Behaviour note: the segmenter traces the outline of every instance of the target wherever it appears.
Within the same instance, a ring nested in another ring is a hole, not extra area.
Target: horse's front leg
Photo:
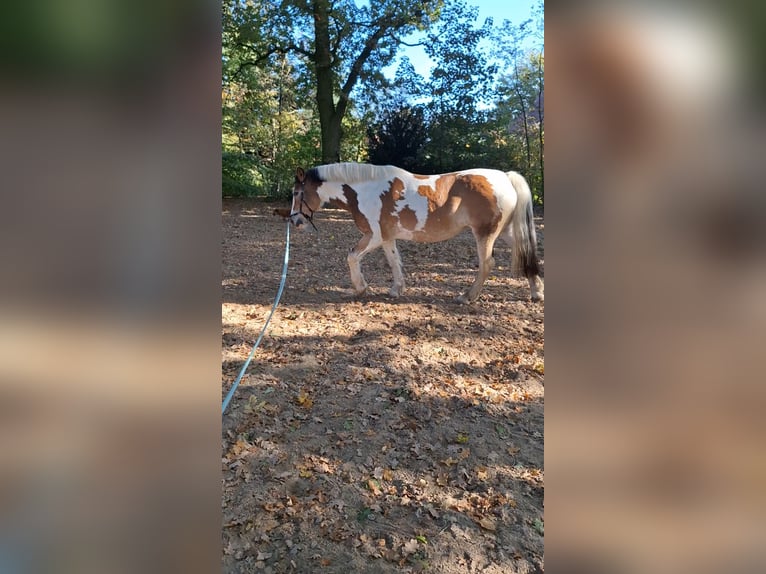
[[[405,286],[404,277],[400,255],[394,239],[381,244],[389,265],[392,271],[393,277],[393,284],[389,292],[390,296],[394,297],[398,297],[403,294]]]
[[[361,271],[361,261],[365,254],[374,249],[380,246],[381,242],[379,238],[375,238],[372,234],[365,234],[355,247],[350,250],[347,260],[354,292],[357,296],[364,294],[367,289],[368,285]]]
[[[492,256],[492,252],[496,236],[482,237],[476,236],[477,250],[479,261],[479,270],[476,278],[470,288],[464,293],[457,297],[458,302],[466,304],[475,301],[481,293],[484,284],[494,265],[494,259]]]

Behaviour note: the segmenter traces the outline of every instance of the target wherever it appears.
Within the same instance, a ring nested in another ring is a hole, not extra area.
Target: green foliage
[[[228,197],[249,197],[259,195],[259,188],[256,184],[256,171],[257,165],[253,158],[254,156],[235,152],[224,152],[222,155],[222,186],[223,196]]]
[[[528,181],[538,204],[542,204],[544,199],[544,64],[542,28],[543,7],[540,1],[533,11],[533,18],[517,25],[507,21],[493,32],[492,40],[497,49],[493,55],[500,69],[505,71],[497,79],[495,101],[495,111],[499,123],[505,125],[510,138],[515,142],[514,169],[524,175]],[[539,46],[540,50],[526,50],[522,48],[526,40],[531,40]]]
[[[483,41],[489,37],[492,30],[490,20],[485,21],[480,27],[473,26],[478,14],[478,8],[468,7],[463,0],[454,0],[442,11],[442,19],[437,23],[433,32],[429,34],[425,50],[428,55],[437,65],[432,69],[428,85],[428,89],[432,98],[428,105],[432,113],[437,116],[459,116],[465,119],[473,119],[482,104],[489,103],[491,91],[487,90],[497,69],[490,61]]]
[[[287,166],[276,168],[260,160],[252,154],[233,152],[222,152],[222,191],[224,197],[255,197],[270,200],[287,200],[292,192],[293,174],[297,166],[293,165],[288,172]]]
[[[500,77],[497,90],[498,98],[495,108],[498,123],[506,126],[509,138],[516,142],[514,153],[515,169],[526,177],[533,191],[537,203],[542,204],[544,196],[544,86],[543,80],[544,68],[544,58],[541,53],[534,52],[522,55],[513,64],[512,73],[506,74]]]
[[[423,3],[404,3],[397,0],[373,0],[362,7],[351,1],[286,3],[263,0],[231,0],[223,5],[222,106],[223,194],[249,196],[286,200],[290,195],[295,168],[314,166],[334,156],[327,148],[337,145],[339,160],[392,164],[420,173],[436,173],[472,167],[486,167],[518,171],[526,177],[539,204],[544,200],[543,52],[521,50],[524,40],[534,38],[542,50],[542,2],[537,6],[530,21],[517,25],[507,22],[495,28],[491,20],[477,24],[477,11],[462,0],[435,0]],[[429,78],[420,77],[406,58],[401,61],[393,80],[384,76],[381,71],[392,62],[405,35],[416,30],[434,64]],[[329,36],[322,45],[330,50],[329,69],[318,65],[315,20],[326,16]]]
[[[367,128],[369,159],[371,163],[395,165],[411,171],[422,171],[422,153],[427,142],[428,130],[425,120],[425,113],[421,106],[404,106],[385,112],[381,120],[372,124]]]
[[[319,135],[310,92],[297,68],[299,61],[285,53],[271,52],[269,36],[259,24],[262,18],[273,17],[269,30],[283,29],[290,24],[290,14],[270,3],[235,2],[224,6],[222,76],[222,147],[224,154],[222,181],[224,195],[251,196],[282,200],[290,197],[295,169],[298,165],[313,165],[319,156]]]

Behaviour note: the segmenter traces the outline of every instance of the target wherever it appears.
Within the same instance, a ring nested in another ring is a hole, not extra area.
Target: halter
[[[313,221],[313,217],[315,212],[308,204],[305,200],[303,187],[300,192],[300,196],[299,211],[291,213],[288,217],[289,220],[294,223],[293,218],[298,215],[302,215],[312,226],[317,232],[318,230]],[[308,214],[303,211],[304,204],[310,213]]]

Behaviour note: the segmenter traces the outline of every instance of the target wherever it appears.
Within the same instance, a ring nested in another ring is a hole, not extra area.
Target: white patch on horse
[[[318,189],[318,193],[322,204],[326,203],[334,199],[342,201],[345,203],[347,199],[344,193],[343,184],[335,182],[323,182],[321,186]]]
[[[373,236],[376,239],[381,237],[380,221],[382,208],[382,201],[381,197],[388,188],[381,188],[381,182],[372,181],[368,182],[353,184],[357,194],[358,209],[365,217],[370,225]]]
[[[418,188],[422,186],[427,186],[434,190],[436,182],[439,176],[432,176],[427,179],[423,179],[407,178],[404,182],[405,187],[402,198],[397,201],[394,206],[394,213],[399,217],[404,209],[408,208],[414,213],[416,224],[412,230],[403,228],[400,223],[399,228],[404,236],[411,237],[413,232],[420,231],[424,228],[429,214],[428,198],[418,192]]]

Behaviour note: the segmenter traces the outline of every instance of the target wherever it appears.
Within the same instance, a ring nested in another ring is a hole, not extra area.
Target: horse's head
[[[321,202],[317,191],[318,183],[315,178],[309,177],[303,169],[299,167],[296,172],[292,203],[289,219],[300,230],[308,221],[316,231],[316,227],[313,222],[313,216],[316,210],[318,210]]]

